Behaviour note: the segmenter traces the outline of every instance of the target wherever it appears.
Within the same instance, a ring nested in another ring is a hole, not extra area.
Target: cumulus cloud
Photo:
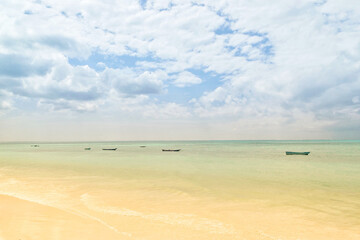
[[[175,77],[175,81],[173,82],[176,86],[180,87],[184,87],[189,86],[196,84],[200,84],[202,82],[201,78],[198,77],[190,72],[186,71],[184,72],[182,72]]]
[[[0,54],[0,76],[19,77],[25,77],[35,75],[45,75],[49,71],[52,64],[45,60],[47,59],[31,58],[26,56],[11,54]]]
[[[164,87],[163,81],[167,79],[167,74],[160,70],[154,72],[150,72],[146,71],[141,73],[137,73],[128,68],[120,69],[113,69],[109,68],[102,72],[103,80],[111,84],[119,93],[127,95],[156,94],[161,93]]]
[[[13,109],[13,106],[11,98],[8,93],[2,90],[1,81],[0,84],[0,116],[4,114],[7,111],[9,111]]]
[[[51,111],[69,111],[67,110],[75,111],[80,113],[85,112],[92,112],[96,111],[99,107],[98,103],[94,101],[92,102],[88,101],[84,102],[78,102],[70,100],[63,100],[65,99],[55,100],[47,99],[45,100],[40,100],[39,102],[39,106]]]
[[[148,104],[141,108],[142,115],[148,119],[161,119],[165,120],[170,119],[186,119],[192,116],[191,115],[191,114],[187,108],[187,107],[171,102],[167,103],[161,104],[152,103]]]
[[[40,111],[44,111],[42,106],[52,111],[68,110],[77,112],[97,111],[105,104],[121,105],[120,114],[137,111],[150,117],[152,111],[159,113],[158,117],[167,118],[166,110],[172,116],[191,118],[195,121],[230,121],[235,125],[246,119],[260,125],[265,118],[267,122],[282,122],[281,126],[294,127],[290,123],[303,121],[317,128],[329,129],[346,123],[346,116],[355,123],[359,120],[360,64],[360,9],[354,0],[336,1],[300,0],[296,4],[286,1],[242,1],[232,0],[206,1],[202,0],[120,1],[85,1],[75,2],[48,0],[31,2],[23,0],[15,1],[5,0],[0,2],[0,88],[6,95],[2,108],[11,101],[11,106],[25,107],[17,101],[39,101]],[[177,95],[179,90],[187,93],[187,99],[173,100],[172,94]],[[116,62],[110,59],[123,59]],[[100,55],[105,57],[96,59]]]
[[[5,101],[1,101],[0,104],[0,110],[9,109],[11,108],[11,104],[9,102]]]

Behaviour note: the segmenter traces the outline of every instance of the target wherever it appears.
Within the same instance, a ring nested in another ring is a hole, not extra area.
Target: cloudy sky
[[[360,5],[357,0],[180,0],[0,0],[0,141],[20,141],[24,140],[53,141],[218,139],[360,139]]]

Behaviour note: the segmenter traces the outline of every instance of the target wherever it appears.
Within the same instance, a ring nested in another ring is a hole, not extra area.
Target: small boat
[[[286,155],[309,155],[310,152],[294,152],[286,151]]]
[[[83,149],[85,150],[91,150],[91,148],[89,147],[85,148]]]
[[[147,146],[138,146],[141,148],[145,148]]]
[[[31,145],[31,147],[39,147],[39,145],[35,144],[36,145]]]
[[[115,151],[118,149],[116,148],[106,148],[104,149],[101,150]]]
[[[178,152],[182,149],[162,149],[162,151],[167,152]]]

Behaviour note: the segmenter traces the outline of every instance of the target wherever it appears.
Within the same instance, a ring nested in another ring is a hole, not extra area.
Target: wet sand
[[[0,235],[0,239],[15,239],[28,240],[51,239],[92,239],[96,240],[101,239],[119,239],[120,234],[109,227],[90,217],[82,214],[78,212],[74,212],[58,209],[54,207],[48,206],[17,198],[4,195],[0,195],[0,214],[1,212],[0,223],[1,228]],[[127,239],[123,235],[121,239]]]
[[[79,239],[190,239],[316,239],[320,240],[335,239],[359,239],[360,235],[333,224],[323,225],[314,222],[301,219],[303,213],[290,209],[279,211],[268,211],[264,209],[256,209],[254,204],[244,205],[242,210],[237,206],[217,206],[226,210],[221,210],[223,221],[187,214],[175,214],[163,213],[159,214],[143,213],[128,209],[107,208],[107,212],[103,210],[91,214],[81,211],[60,209],[5,195],[0,195],[0,206],[1,216],[0,220],[1,232],[0,239]],[[126,228],[129,232],[121,232],[121,228]],[[217,214],[208,214],[209,218]]]

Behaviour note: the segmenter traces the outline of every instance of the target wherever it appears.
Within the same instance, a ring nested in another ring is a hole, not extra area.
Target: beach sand
[[[5,195],[0,195],[0,208],[1,216],[0,220],[1,232],[0,239],[19,239],[23,240],[54,239],[131,239],[227,239],[289,239],[293,240],[308,239],[326,240],[331,239],[359,239],[360,235],[354,232],[345,230],[340,226],[332,224],[324,225],[311,221],[303,221],[300,212],[296,213],[288,211],[271,211],[256,209],[253,204],[247,206],[243,205],[244,209],[239,209],[239,206],[217,206],[226,209],[220,217],[222,221],[191,215],[151,214],[142,214],[129,210],[121,212],[118,209],[117,216],[114,208],[112,214],[100,214],[96,217],[85,212],[70,210],[64,210]],[[119,231],[125,228],[133,233]]]
[[[107,226],[97,221],[86,216],[82,216],[78,213],[74,213],[67,211],[21,199],[4,195],[0,195],[0,211],[1,215],[0,220],[0,239],[34,240],[45,239],[92,239],[96,240],[101,239],[118,239],[120,234]],[[122,236],[122,239],[127,239]]]

